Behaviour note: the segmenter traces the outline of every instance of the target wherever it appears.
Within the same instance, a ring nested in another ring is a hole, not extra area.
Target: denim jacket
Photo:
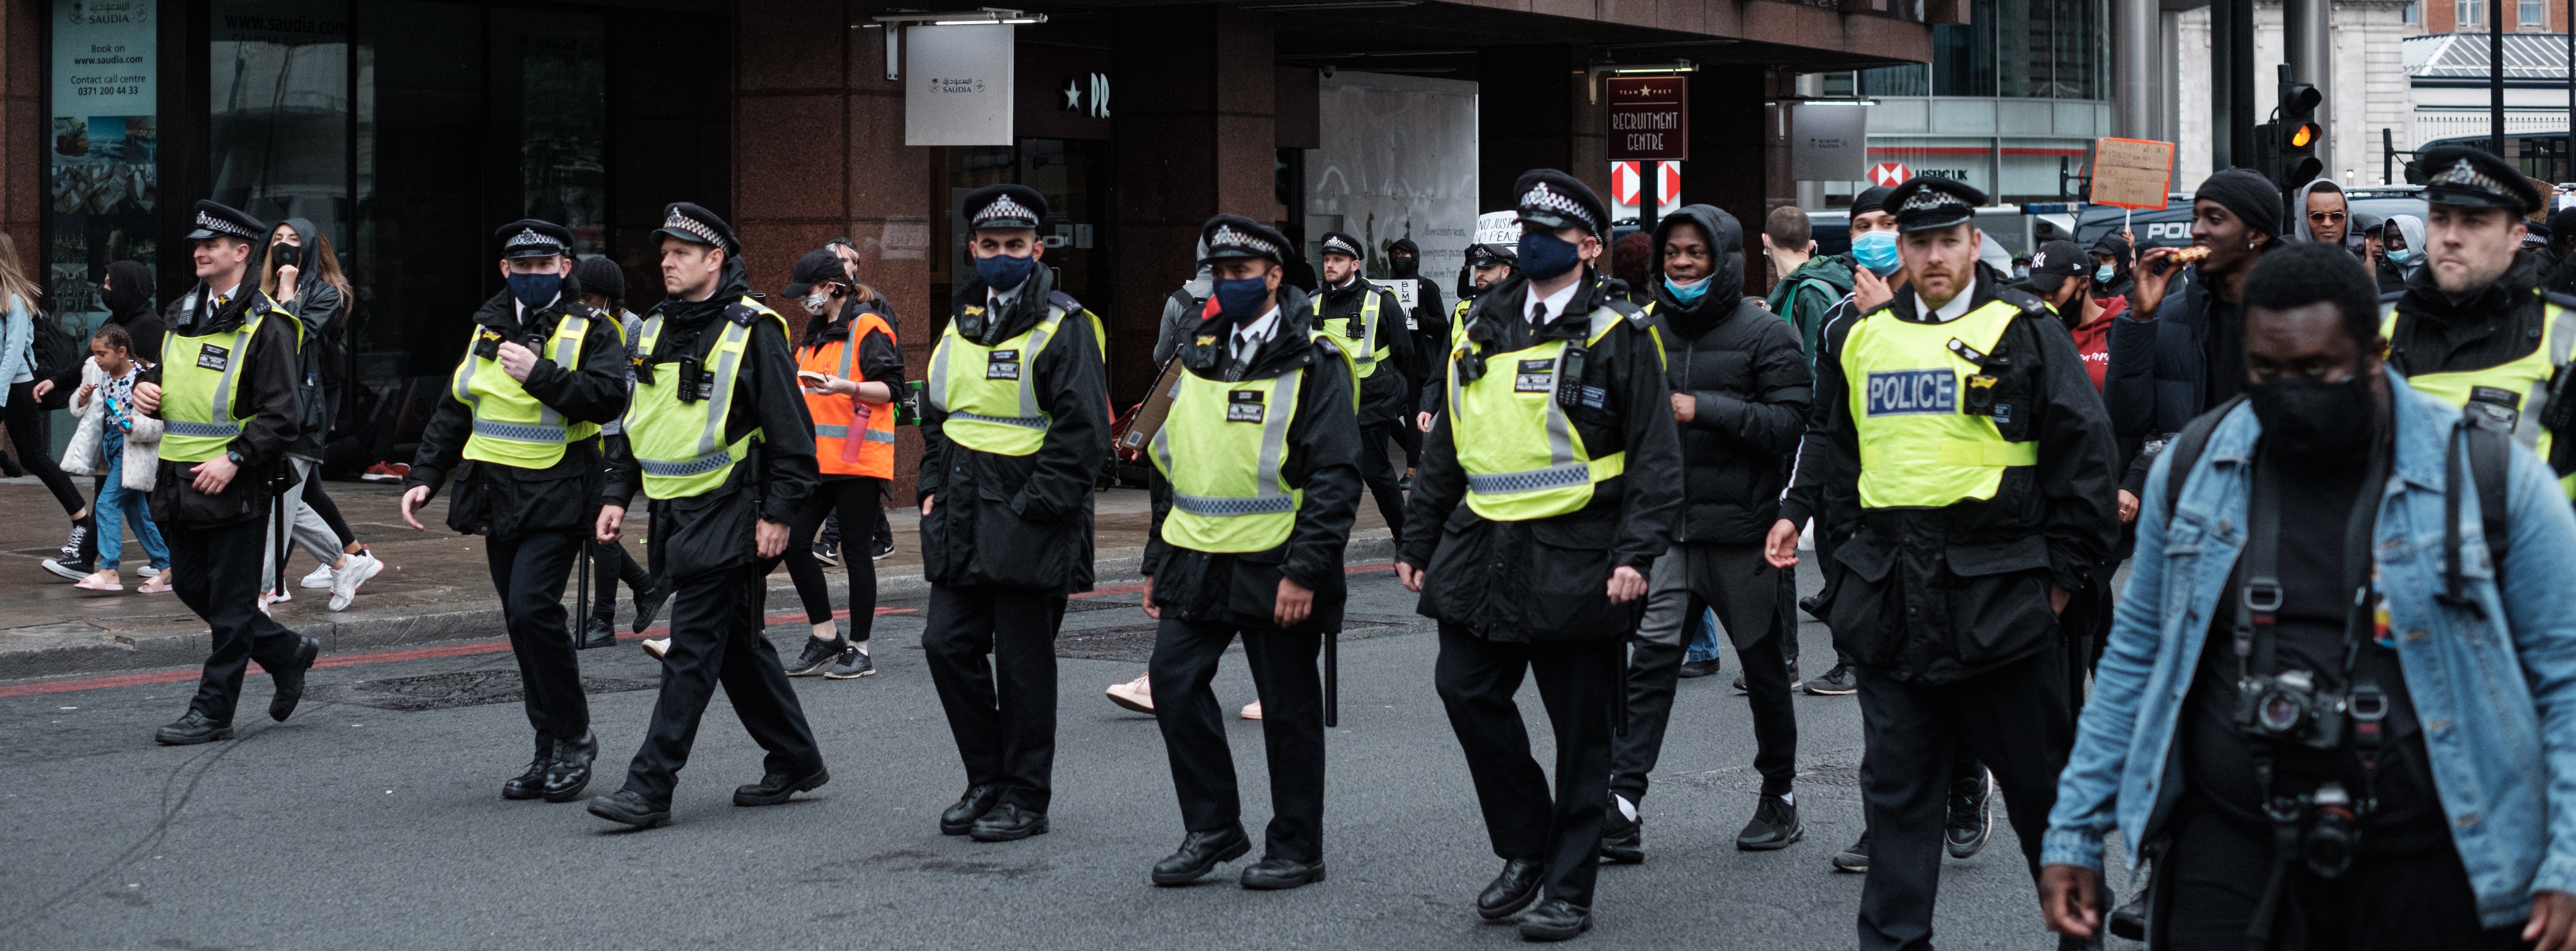
[[[2390,373],[2397,429],[2392,475],[2381,497],[2373,550],[2407,688],[2420,721],[2439,798],[2486,927],[2500,927],[2526,919],[2536,890],[2576,891],[2576,583],[2576,518],[2545,463],[2516,445],[2507,492],[2511,538],[2501,592],[2483,546],[2477,493],[2463,486],[2459,514],[2467,592],[2498,624],[2434,599],[2443,586],[2443,512],[2447,442],[2460,411],[2423,396]],[[2173,753],[2177,726],[2210,624],[2246,536],[2250,459],[2261,425],[2242,404],[2217,427],[2188,478],[2168,527],[2164,510],[2170,457],[2157,460],[2144,493],[2135,559],[2044,837],[2042,863],[2100,867],[2105,833],[2118,826],[2133,863],[2151,818],[2182,793]]]

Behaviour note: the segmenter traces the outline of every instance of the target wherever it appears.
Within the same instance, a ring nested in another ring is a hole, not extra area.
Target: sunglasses
[[[2345,212],[2312,212],[2307,215],[2308,220],[2313,223],[2322,224],[2340,223],[2346,220],[2347,216]]]

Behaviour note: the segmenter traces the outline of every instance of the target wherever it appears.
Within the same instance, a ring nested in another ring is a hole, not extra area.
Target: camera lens
[[[2284,693],[2275,692],[2264,696],[2259,708],[2261,724],[2266,730],[2277,733],[2286,732],[2297,726],[2304,708],[2296,698]]]

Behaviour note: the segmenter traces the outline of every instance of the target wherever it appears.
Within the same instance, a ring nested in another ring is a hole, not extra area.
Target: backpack
[[[90,355],[85,343],[85,337],[74,317],[35,311],[32,316],[33,338],[31,344],[32,372],[39,378],[57,377],[80,366]]]
[[[2510,473],[2510,432],[2472,423],[2465,419],[2455,426],[2446,463],[2445,512],[2445,592],[2438,598],[2445,603],[2484,613],[2463,595],[2458,521],[2460,469],[2465,448],[2466,464],[2481,506],[2482,528],[2496,582],[2501,590],[2505,560],[2510,547],[2507,492]],[[2171,455],[2165,492],[2164,521],[2168,527],[2190,471],[2220,421],[2247,397],[2240,395],[2192,420],[2162,451]],[[2466,439],[2456,438],[2465,429]]]

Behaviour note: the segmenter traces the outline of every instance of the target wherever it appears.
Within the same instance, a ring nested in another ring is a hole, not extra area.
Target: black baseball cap
[[[2093,270],[2091,259],[2072,242],[2060,239],[2044,243],[2029,259],[2031,271],[2028,279],[2031,285],[2044,292],[2054,292],[2068,279]]]
[[[815,284],[830,282],[842,282],[847,280],[846,273],[839,257],[827,247],[809,251],[800,258],[792,272],[793,282],[780,291],[783,298],[801,298],[810,292]]]

